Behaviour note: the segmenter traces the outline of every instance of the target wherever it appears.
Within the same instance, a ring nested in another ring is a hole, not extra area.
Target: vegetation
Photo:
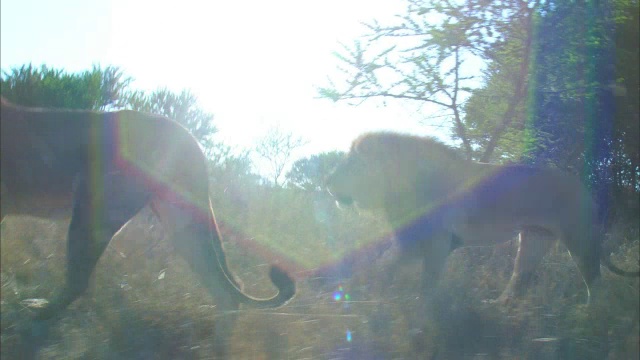
[[[408,0],[407,11],[392,24],[368,23],[370,34],[337,54],[342,71],[329,85],[320,89],[321,96],[337,101],[377,99],[412,101],[434,105],[443,109],[450,120],[452,138],[460,142],[467,157],[486,162],[522,161],[551,164],[580,174],[599,191],[630,189],[637,194],[640,171],[638,117],[638,26],[638,1],[567,2],[561,1],[493,1],[473,0],[454,2]]]
[[[118,67],[108,67],[103,70],[98,66],[94,66],[92,70],[76,74],[70,74],[60,69],[52,69],[43,64],[39,69],[29,64],[18,68],[14,68],[9,71],[4,71],[0,80],[0,93],[6,98],[18,104],[27,106],[60,107],[76,109],[103,110],[112,107],[120,107],[126,90],[131,83],[132,79],[123,75]]]
[[[267,162],[273,183],[277,187],[281,185],[281,178],[284,174],[287,165],[292,161],[293,153],[296,149],[303,147],[307,143],[301,138],[297,137],[290,133],[285,132],[277,127],[272,127],[263,138],[258,141],[255,150],[258,155]]]
[[[344,154],[340,152],[334,151],[333,152],[323,153],[315,155],[295,161],[292,165],[291,169],[286,176],[288,184],[295,187],[309,191],[315,191],[319,192],[324,190],[324,179],[338,164],[343,159]]]
[[[516,252],[513,242],[493,248],[463,248],[453,252],[428,314],[418,314],[418,265],[394,266],[395,246],[389,236],[389,225],[377,214],[339,211],[323,188],[323,178],[344,155],[338,152],[318,154],[294,161],[288,173],[283,165],[294,160],[290,151],[305,143],[286,134],[275,134],[260,144],[264,158],[272,161],[273,171],[267,181],[256,173],[249,152],[238,153],[216,139],[215,117],[201,110],[195,97],[187,91],[176,94],[164,89],[145,94],[131,88],[132,80],[115,67],[97,67],[73,75],[57,69],[27,65],[4,72],[0,80],[1,95],[22,105],[101,110],[132,109],[162,114],[178,120],[200,140],[210,160],[210,191],[233,271],[241,277],[248,292],[267,295],[272,289],[264,289],[268,263],[278,262],[298,278],[299,294],[290,305],[277,311],[244,310],[234,332],[230,349],[234,357],[265,359],[308,358],[371,358],[622,359],[639,357],[640,315],[640,280],[619,277],[603,270],[603,280],[595,286],[592,306],[584,306],[584,288],[565,248],[559,246],[546,257],[527,296],[506,307],[480,301],[495,298],[507,282]],[[392,24],[369,23],[369,33],[337,55],[343,70],[320,94],[340,102],[381,99],[435,104],[445,111],[451,125],[451,136],[468,158],[494,162],[515,161],[555,166],[580,174],[591,185],[604,211],[614,262],[627,269],[638,268],[640,193],[638,36],[638,1],[626,0],[595,2],[466,0],[454,2],[407,0],[407,11]],[[45,336],[24,335],[20,322],[29,316],[29,300],[49,297],[64,277],[66,223],[33,218],[9,217],[2,223],[0,248],[1,302],[1,358],[188,358],[208,358],[212,352],[212,325],[221,315],[181,258],[176,256],[151,212],[145,208],[114,240],[97,266],[93,289],[64,312]]]

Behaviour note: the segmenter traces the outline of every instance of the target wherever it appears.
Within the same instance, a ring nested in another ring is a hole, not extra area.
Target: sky
[[[70,72],[89,70],[93,64],[117,66],[134,79],[131,88],[149,91],[164,87],[176,92],[188,89],[197,96],[203,109],[214,114],[214,121],[219,130],[216,139],[235,148],[251,148],[272,126],[293,134],[309,142],[295,155],[299,157],[330,150],[347,150],[352,139],[364,132],[383,129],[446,137],[446,130],[423,123],[429,109],[393,102],[368,101],[356,106],[318,98],[317,88],[328,84],[328,77],[336,77],[338,61],[332,53],[341,49],[340,42],[350,44],[366,31],[361,22],[390,20],[406,8],[403,0],[332,0],[314,1],[274,0],[210,1],[184,0],[176,2],[159,0],[1,0],[0,63],[2,70],[30,63],[36,66],[43,64]]]

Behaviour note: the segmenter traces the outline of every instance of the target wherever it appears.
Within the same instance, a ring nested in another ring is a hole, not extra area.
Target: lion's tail
[[[640,271],[633,272],[631,271],[626,271],[619,268],[615,265],[612,262],[609,256],[604,254],[606,253],[602,251],[601,256],[601,263],[608,269],[612,272],[618,275],[628,277],[636,277],[640,276]]]
[[[241,300],[241,302],[255,308],[263,309],[264,308],[276,308],[286,304],[295,296],[296,290],[295,282],[284,270],[277,266],[272,265],[269,274],[271,280],[278,290],[278,293],[271,298],[265,299],[258,299],[243,293]]]

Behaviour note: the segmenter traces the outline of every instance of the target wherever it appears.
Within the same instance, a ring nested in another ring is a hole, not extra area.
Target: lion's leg
[[[503,303],[507,303],[513,298],[521,295],[523,291],[529,283],[536,268],[556,239],[555,235],[551,232],[543,228],[537,227],[525,227],[519,234],[519,245],[512,275],[507,287],[496,301]]]
[[[98,260],[114,234],[121,228],[138,212],[146,205],[149,195],[147,191],[124,177],[116,173],[103,175],[98,182],[92,182],[83,176],[79,176],[74,183],[74,198],[71,222],[68,230],[67,251],[67,267],[65,287],[56,295],[50,304],[36,315],[36,319],[46,319],[65,309],[68,305],[85,292],[89,284],[89,280]]]
[[[422,270],[418,292],[419,296],[416,305],[412,310],[411,316],[407,318],[407,324],[412,334],[413,340],[419,343],[423,340],[424,334],[425,326],[434,315],[434,298],[437,296],[436,291],[440,277],[445,267],[448,255],[456,245],[454,245],[454,240],[460,240],[450,232],[442,231],[434,234],[426,239],[420,239],[420,246],[415,248],[422,252],[416,255],[421,255],[422,259]],[[412,256],[408,254],[404,256]]]
[[[454,245],[454,240],[459,240],[455,235],[450,232],[441,232],[424,241],[423,251],[423,269],[421,289],[422,294],[426,297],[430,293],[433,288],[437,286],[439,279],[444,268],[449,254],[458,245]]]

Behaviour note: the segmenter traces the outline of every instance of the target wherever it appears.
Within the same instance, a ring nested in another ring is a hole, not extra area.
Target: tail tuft
[[[281,306],[284,305],[291,300],[294,296],[296,292],[296,286],[294,280],[290,277],[288,273],[281,268],[272,264],[269,275],[272,281],[279,291],[278,298],[282,299],[283,302]]]

